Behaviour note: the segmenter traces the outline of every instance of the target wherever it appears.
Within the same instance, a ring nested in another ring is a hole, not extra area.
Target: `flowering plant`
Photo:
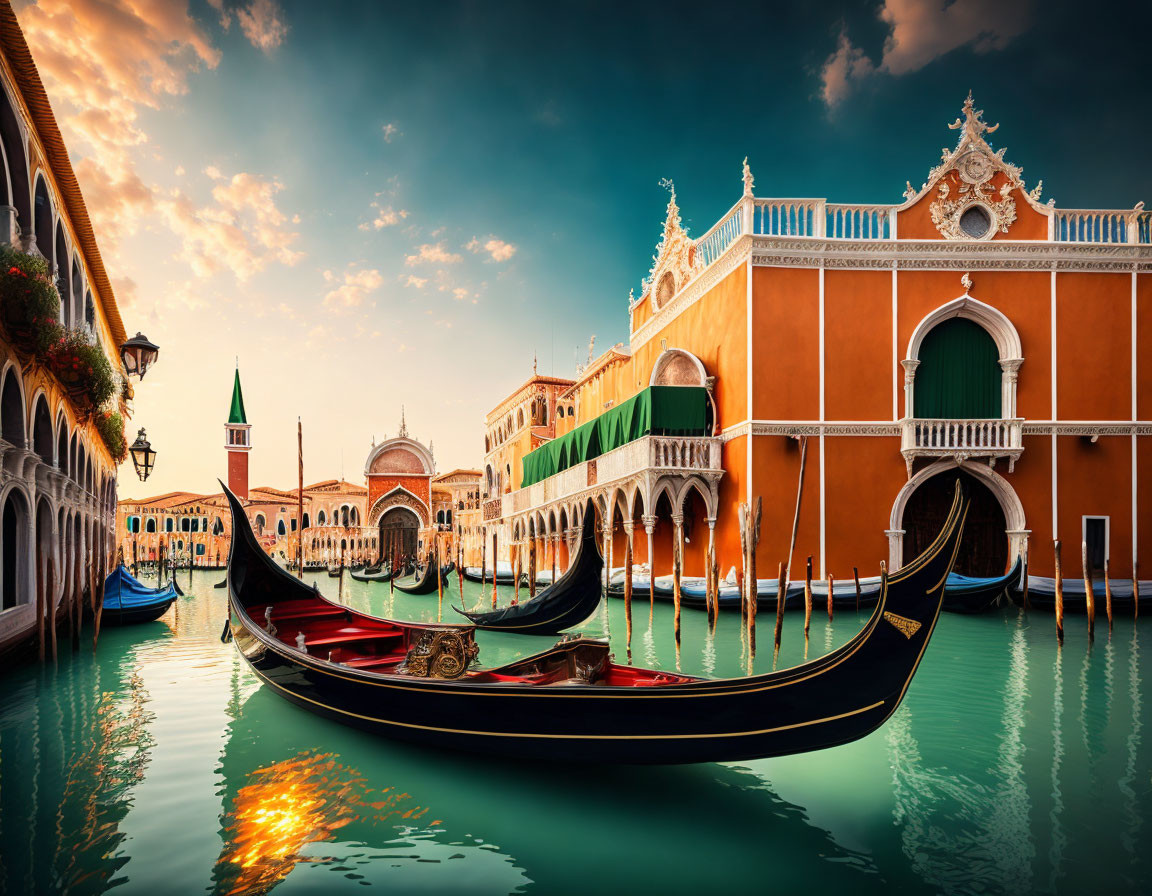
[[[42,359],[63,333],[59,321],[60,297],[51,275],[48,263],[43,257],[22,252],[9,245],[0,245],[0,315],[12,338],[21,347]]]
[[[120,413],[113,411],[103,411],[96,415],[96,426],[111,455],[117,463],[123,462],[127,455],[127,443],[124,431],[124,421]]]
[[[74,328],[62,332],[48,351],[48,365],[75,400],[95,407],[103,404],[115,391],[116,386],[111,363],[99,345],[93,342],[85,328]]]

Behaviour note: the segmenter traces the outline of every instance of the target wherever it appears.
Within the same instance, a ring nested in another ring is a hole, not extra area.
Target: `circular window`
[[[979,239],[984,237],[989,233],[992,223],[990,214],[987,209],[979,205],[973,205],[962,213],[959,220],[959,226],[963,233],[972,239]]]

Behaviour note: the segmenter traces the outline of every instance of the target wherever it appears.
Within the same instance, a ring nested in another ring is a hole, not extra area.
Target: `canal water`
[[[884,727],[857,743],[813,754],[759,761],[677,767],[589,767],[490,760],[391,743],[316,717],[262,688],[220,634],[226,612],[221,572],[197,572],[185,596],[160,622],[103,632],[94,656],[89,631],[78,654],[64,648],[56,667],[31,664],[0,673],[0,887],[4,893],[245,893],[359,893],[371,885],[397,893],[696,893],[703,892],[910,893],[1152,892],[1152,744],[1146,683],[1152,659],[1152,625],[1124,618],[1089,645],[1082,617],[1070,617],[1065,646],[1057,648],[1052,616],[1006,608],[978,617],[943,616],[902,707]],[[671,606],[636,600],[632,662],[714,676],[744,675],[750,665],[737,614],[725,613],[711,636],[703,612],[684,610],[682,648],[675,649]],[[454,619],[455,586],[443,603],[345,579],[341,600],[374,613],[418,620]],[[858,632],[867,613],[814,614],[807,655],[821,655]],[[491,665],[548,646],[553,640],[480,632],[481,661]],[[582,629],[610,637],[618,658],[626,655],[623,603],[613,598]],[[787,614],[780,666],[799,663],[805,654],[802,613]],[[756,672],[772,668],[771,615],[761,615]],[[491,600],[466,581],[463,600],[470,606]],[[308,576],[335,597],[337,580]]]

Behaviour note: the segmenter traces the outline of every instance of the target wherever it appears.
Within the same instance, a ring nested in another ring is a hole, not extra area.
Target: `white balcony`
[[[721,439],[711,437],[645,436],[606,453],[595,459],[578,464],[532,485],[504,495],[501,499],[500,516],[506,518],[557,502],[584,495],[590,496],[647,475],[655,477],[667,474],[701,474],[707,479],[719,479],[723,472],[721,465]],[[486,504],[485,520],[493,519]]]
[[[960,460],[975,458],[987,458],[991,464],[1000,458],[1007,458],[1010,472],[1022,451],[1023,420],[1019,418],[1001,419],[942,419],[908,418],[902,421],[901,448],[910,476],[914,459],[918,457],[940,458],[948,457]]]

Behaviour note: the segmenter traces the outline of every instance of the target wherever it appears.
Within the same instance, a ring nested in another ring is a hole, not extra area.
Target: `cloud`
[[[405,263],[409,266],[414,266],[425,263],[444,264],[453,264],[458,263],[463,259],[459,254],[451,253],[445,249],[443,242],[432,244],[423,244],[418,247],[415,253],[405,257]]]
[[[822,97],[829,108],[837,107],[850,93],[852,88],[851,81],[861,79],[873,73],[875,69],[872,63],[860,48],[853,46],[846,33],[842,32],[840,36],[837,50],[826,60],[822,72]]]
[[[970,46],[974,52],[985,53],[1004,48],[1010,41],[1028,29],[1032,20],[1032,0],[884,0],[877,15],[890,28],[878,66],[842,31],[836,50],[826,59],[821,71],[822,96],[828,108],[834,108],[847,98],[855,83],[881,72],[897,77],[917,71],[959,47]]]
[[[478,238],[474,237],[464,247],[475,255],[485,251],[493,261],[500,262],[509,260],[518,250],[518,246],[494,237],[489,237],[483,244]]]
[[[402,135],[402,134],[395,123],[390,122],[383,125],[382,130],[383,137],[386,143],[391,143],[396,138]]]
[[[281,45],[288,33],[288,28],[282,17],[283,13],[274,0],[253,0],[247,6],[238,8],[236,12],[237,20],[243,33],[253,45],[267,53]]]
[[[424,288],[428,282],[428,278],[423,278],[413,275],[408,275],[405,285],[410,287],[414,287],[418,289]]]
[[[292,228],[299,218],[288,218],[278,207],[274,197],[284,186],[277,180],[244,171],[227,177],[214,165],[205,169],[212,202],[196,201],[181,188],[166,188],[146,182],[137,171],[137,157],[149,139],[138,123],[141,109],[160,109],[167,98],[187,93],[189,77],[203,67],[215,68],[221,56],[201,27],[179,3],[139,2],[132,0],[41,0],[20,10],[20,21],[74,160],[74,168],[106,255],[118,255],[122,241],[143,226],[164,225],[181,241],[177,254],[199,279],[227,270],[243,281],[273,261],[292,266],[303,256],[292,247],[299,236]],[[179,287],[190,295],[202,296],[202,287]]]
[[[323,302],[325,306],[332,308],[351,308],[360,307],[368,296],[382,285],[384,279],[377,269],[355,270],[351,264],[342,275],[335,274],[330,270],[324,270],[323,275],[326,282],[333,284],[333,288],[324,296]]]
[[[392,206],[381,206],[377,201],[370,204],[378,212],[373,220],[361,223],[359,229],[365,231],[373,229],[378,230],[396,225],[409,216],[409,212],[404,209],[394,210]]]
[[[469,291],[467,288],[457,287],[452,290],[454,296],[459,302],[469,297]]]

